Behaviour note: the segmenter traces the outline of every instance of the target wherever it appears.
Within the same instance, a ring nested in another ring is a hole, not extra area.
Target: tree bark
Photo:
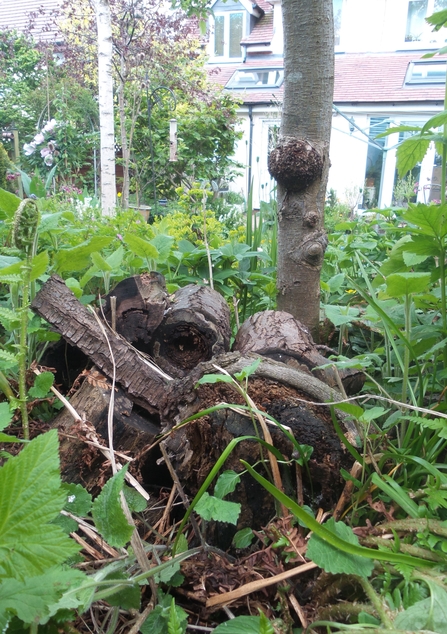
[[[278,182],[278,267],[277,271],[278,309],[290,313],[308,327],[317,342],[318,338],[320,283],[320,273],[327,241],[324,229],[324,209],[329,163],[329,153],[334,75],[334,45],[332,0],[282,0],[284,36],[284,95],[280,136],[278,145],[269,156],[269,170]]]
[[[365,379],[364,374],[356,370],[339,370],[337,375],[336,371],[331,367],[315,370],[317,366],[327,365],[331,362],[321,354],[315,344],[307,328],[290,314],[282,311],[268,310],[254,314],[246,320],[238,332],[232,349],[243,354],[250,353],[257,353],[309,373],[329,385],[338,389],[340,379],[347,394],[354,394],[360,391]]]
[[[101,203],[103,215],[111,215],[115,214],[116,200],[115,153],[114,116],[113,95],[112,57],[113,53],[111,16],[110,8],[108,0],[94,0],[96,16],[98,41],[98,81],[99,103],[100,131],[101,190]]]

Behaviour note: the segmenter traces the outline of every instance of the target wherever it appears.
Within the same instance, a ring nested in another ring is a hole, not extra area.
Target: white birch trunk
[[[93,0],[96,14],[98,41],[98,79],[99,101],[100,133],[101,194],[101,205],[103,215],[114,215],[116,206],[115,146],[112,62],[113,55],[111,17],[110,8],[108,0]]]

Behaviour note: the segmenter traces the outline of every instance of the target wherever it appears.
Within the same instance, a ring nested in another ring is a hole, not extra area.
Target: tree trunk
[[[334,75],[334,45],[332,0],[282,0],[284,35],[284,95],[280,135],[278,145],[271,153],[269,159],[269,171],[278,183],[278,270],[277,275],[278,309],[290,313],[310,329],[315,341],[318,341],[318,332],[320,301],[320,273],[327,241],[324,229],[324,209],[329,163],[329,153]]]
[[[110,6],[108,0],[94,0],[96,15],[98,42],[98,81],[99,103],[100,131],[101,190],[101,203],[103,215],[114,215],[116,202],[115,152],[113,89],[112,62],[113,49]]]

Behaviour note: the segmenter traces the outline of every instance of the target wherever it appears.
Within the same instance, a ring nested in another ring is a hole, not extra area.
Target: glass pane
[[[407,24],[405,41],[421,41],[425,26],[425,20],[427,9],[428,0],[411,0],[409,4],[407,20]]]
[[[333,0],[333,7],[334,25],[334,29],[335,45],[340,45],[340,32],[341,28],[342,10],[343,0]]]
[[[435,0],[434,7],[434,12],[436,12],[447,9],[447,0]]]
[[[224,56],[224,16],[215,16],[214,35],[214,56]]]
[[[243,13],[237,12],[239,13],[231,13],[230,18],[229,49],[229,58],[241,57],[241,49],[240,42],[243,36]]]

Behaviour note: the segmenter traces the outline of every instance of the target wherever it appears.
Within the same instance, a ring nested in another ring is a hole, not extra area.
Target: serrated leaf
[[[48,393],[53,385],[54,381],[54,376],[52,372],[47,371],[43,372],[35,377],[34,384],[29,390],[29,395],[33,398],[45,398]]]
[[[169,584],[174,575],[180,571],[180,562],[175,562],[169,566],[163,569],[159,573],[155,573],[154,577],[155,583],[162,583]]]
[[[316,564],[327,572],[334,574],[352,574],[367,578],[371,574],[374,567],[373,561],[360,556],[349,554],[341,551],[313,533],[308,543],[307,556]],[[350,527],[342,522],[335,522],[332,517],[325,525],[326,528],[348,543],[359,545],[358,539]]]
[[[123,487],[125,474],[129,465],[125,465],[123,468],[107,481],[98,497],[94,501],[92,507],[92,515],[97,529],[108,543],[112,546],[118,548],[123,547],[131,538],[134,528],[128,523],[121,506],[120,499],[120,493]]]
[[[212,520],[230,523],[236,525],[241,509],[241,505],[237,503],[222,500],[205,492],[196,505],[195,510],[201,517],[207,521]]]
[[[37,279],[43,275],[47,271],[49,264],[49,256],[47,251],[43,251],[36,255],[32,260],[30,276],[30,280],[33,281]]]
[[[61,529],[50,523],[63,507],[64,501],[60,478],[57,429],[34,438],[18,455],[11,458],[0,468],[0,577],[8,576],[22,579],[41,574],[51,566],[61,563],[80,550],[79,546],[66,536]]]
[[[447,110],[445,110],[439,113],[438,113],[429,119],[427,121],[422,128],[422,133],[423,133],[433,128],[437,128],[443,126],[447,123]]]
[[[17,364],[17,356],[7,351],[3,350],[0,349],[0,359],[9,362],[13,364]]]
[[[16,321],[20,321],[19,315],[15,312],[10,309],[6,308],[0,307],[0,319],[5,319],[12,322]]]
[[[62,489],[66,497],[66,500],[64,506],[64,510],[80,517],[86,517],[90,512],[92,504],[92,496],[82,485],[70,483],[62,483]]]
[[[398,173],[400,178],[403,178],[407,172],[414,168],[424,157],[430,144],[430,140],[426,138],[423,138],[418,135],[417,136],[411,137],[402,142],[398,147],[396,151],[397,165]]]
[[[21,283],[23,279],[22,275],[15,274],[0,274],[0,282],[6,284],[16,284]]]
[[[159,257],[159,253],[157,249],[154,245],[147,241],[139,237],[129,233],[126,233],[123,238],[124,241],[133,253],[138,256],[146,259],[155,260]]]
[[[236,471],[228,470],[222,473],[219,477],[216,483],[214,490],[214,494],[217,498],[222,499],[228,494],[233,492],[240,481],[240,475],[235,472]]]
[[[425,235],[440,239],[444,238],[447,234],[447,205],[426,205],[421,203],[416,205],[410,205],[408,209],[401,213],[402,218],[407,222],[415,225],[421,229]],[[419,238],[413,237],[413,241],[417,243]]]
[[[13,413],[10,408],[9,403],[3,401],[0,405],[0,430],[5,429],[11,422],[13,417]]]

